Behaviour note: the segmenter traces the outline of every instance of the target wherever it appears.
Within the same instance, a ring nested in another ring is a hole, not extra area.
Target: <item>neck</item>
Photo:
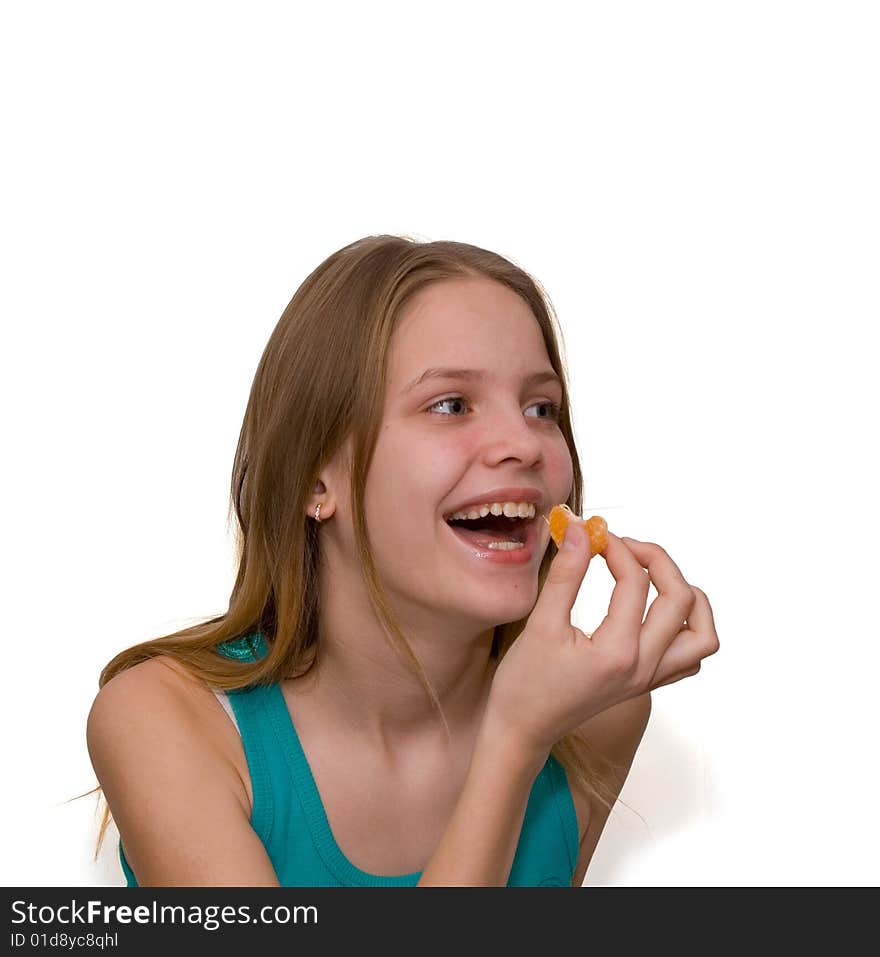
[[[446,748],[448,739],[444,723],[415,671],[415,666],[396,651],[374,615],[367,596],[357,589],[334,589],[334,595],[325,594],[323,585],[316,662],[307,674],[294,680],[298,691],[309,696],[310,704],[340,731],[389,756],[421,748]],[[453,738],[472,735],[479,728],[497,662],[490,656],[494,627],[479,629],[471,622],[455,622],[446,614],[432,619],[423,608],[406,613],[396,607],[404,634],[436,694]],[[418,618],[418,628],[408,624]]]

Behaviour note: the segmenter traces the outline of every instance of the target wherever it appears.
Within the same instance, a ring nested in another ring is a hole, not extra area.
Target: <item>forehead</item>
[[[391,340],[388,361],[389,380],[392,385],[432,365],[454,363],[510,368],[512,364],[533,366],[543,360],[547,366],[548,359],[541,329],[529,306],[517,293],[500,283],[489,279],[468,277],[437,282],[419,291],[403,308]]]

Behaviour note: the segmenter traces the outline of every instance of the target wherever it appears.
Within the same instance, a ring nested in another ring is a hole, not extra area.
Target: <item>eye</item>
[[[537,418],[548,419],[555,422],[559,422],[561,410],[559,404],[549,401],[536,402],[528,408],[536,406],[548,408],[547,414],[536,416]],[[440,399],[426,410],[436,415],[443,415],[443,413],[431,412],[437,407],[449,403],[454,403],[460,405],[467,405],[465,398],[459,395],[455,395]],[[450,417],[461,417],[458,415],[454,415]]]
[[[449,403],[455,403],[459,405],[466,404],[463,396],[451,396],[439,400],[431,406],[430,406],[428,410],[430,412],[437,407]],[[438,414],[437,412],[432,414]]]
[[[555,422],[559,422],[561,411],[561,407],[556,403],[549,401],[543,401],[538,403],[534,403],[535,406],[541,406],[546,407],[548,411],[546,415],[538,416],[540,418],[547,418]]]

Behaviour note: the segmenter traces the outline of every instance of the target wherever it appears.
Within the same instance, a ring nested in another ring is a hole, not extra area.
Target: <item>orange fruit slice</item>
[[[561,547],[567,526],[572,518],[577,518],[566,504],[554,505],[549,514],[549,521],[545,518],[550,529],[550,533],[557,547]],[[599,516],[591,516],[585,523],[589,538],[592,556],[600,553],[608,546],[608,529],[607,522]]]
[[[574,514],[566,504],[562,504],[551,507],[548,524],[550,529],[551,536],[555,543],[557,548],[561,547],[565,532],[570,519]]]

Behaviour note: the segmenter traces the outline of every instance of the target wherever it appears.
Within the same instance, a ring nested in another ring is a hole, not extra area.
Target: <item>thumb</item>
[[[548,625],[553,624],[570,625],[572,610],[592,556],[591,544],[586,522],[573,515],[567,525],[563,541],[552,561],[540,595],[531,616]]]

